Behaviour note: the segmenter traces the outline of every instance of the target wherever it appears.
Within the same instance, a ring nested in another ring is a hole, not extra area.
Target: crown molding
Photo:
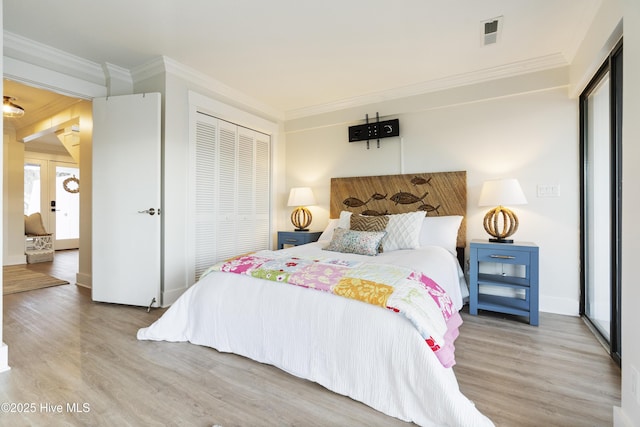
[[[84,79],[72,76],[67,73],[55,71],[49,68],[8,57],[3,57],[3,76],[7,78],[39,88],[44,89],[67,96],[83,99],[90,99],[96,97],[107,96],[107,89],[105,85],[95,84]]]
[[[163,74],[167,71],[165,65],[164,57],[158,56],[130,70],[132,80],[134,84],[152,77]]]
[[[474,84],[561,67],[570,65],[563,55],[559,53],[477,71],[450,76],[392,89],[349,98],[329,103],[285,111],[285,120],[292,120],[366,105],[454,88]]]
[[[125,93],[132,93],[133,84],[132,73],[127,69],[107,62],[102,65],[104,74],[108,84],[107,83],[111,96],[114,89],[119,89]]]
[[[106,75],[115,78],[125,81],[132,81],[132,73],[128,69],[107,62],[103,64],[103,69]]]
[[[11,32],[3,31],[4,49],[3,55],[20,61],[29,63],[40,66],[44,66],[58,72],[67,73],[72,76],[80,78],[92,83],[105,86],[105,75],[101,65],[42,43],[37,42]]]
[[[149,78],[164,72],[172,74],[214,93],[219,95],[226,100],[234,104],[239,105],[278,121],[283,121],[285,116],[283,112],[223,83],[218,80],[193,69],[170,58],[165,56],[160,56],[131,70],[134,82]]]

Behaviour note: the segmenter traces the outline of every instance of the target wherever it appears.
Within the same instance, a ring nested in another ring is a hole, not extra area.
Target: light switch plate
[[[560,190],[558,184],[537,184],[537,197],[542,198],[559,197]]]

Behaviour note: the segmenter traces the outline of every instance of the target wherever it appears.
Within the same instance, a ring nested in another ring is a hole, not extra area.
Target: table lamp
[[[290,190],[288,202],[289,207],[294,206],[296,207],[291,214],[291,222],[296,227],[294,231],[309,231],[307,227],[311,224],[312,218],[311,212],[305,207],[311,205],[316,205],[316,200],[310,187],[295,187]]]
[[[503,205],[518,205],[527,204],[527,200],[517,179],[498,179],[484,182],[480,193],[479,206],[497,206],[487,212],[484,218],[484,227],[486,232],[493,237],[488,241],[502,243],[513,243],[513,239],[507,239],[517,231],[519,223],[516,215]]]

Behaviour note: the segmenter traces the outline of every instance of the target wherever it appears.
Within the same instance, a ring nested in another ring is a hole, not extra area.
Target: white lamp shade
[[[291,188],[289,197],[288,202],[288,206],[306,206],[315,205],[316,201],[311,188],[307,187],[295,187]]]
[[[527,200],[517,179],[497,179],[497,180],[484,181],[481,191],[478,206],[502,206],[527,204]]]

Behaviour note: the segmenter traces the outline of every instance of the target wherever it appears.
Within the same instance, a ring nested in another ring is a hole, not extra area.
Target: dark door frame
[[[611,267],[610,277],[611,309],[609,349],[611,357],[620,365],[621,358],[621,258],[622,166],[622,61],[623,55],[622,40],[620,40],[609,55],[580,96],[580,199],[580,231],[581,284],[580,315],[592,325],[594,330],[599,331],[585,313],[586,299],[586,264],[587,260],[586,233],[586,166],[586,140],[588,136],[587,109],[587,103],[588,97],[608,72],[610,76],[610,172],[610,179],[611,245],[610,249],[611,257],[610,263]]]

